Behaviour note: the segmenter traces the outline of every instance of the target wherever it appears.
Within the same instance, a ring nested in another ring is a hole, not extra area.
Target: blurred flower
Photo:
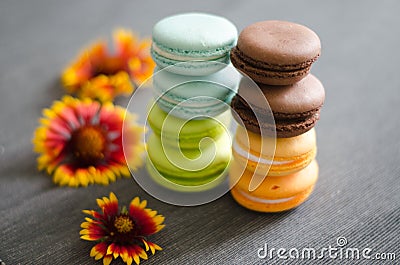
[[[153,73],[154,68],[155,64],[151,57],[150,53],[151,41],[150,39],[146,39],[139,41],[136,35],[130,31],[122,29],[119,29],[114,32],[114,40],[116,48],[116,52],[117,56],[121,58],[128,63],[128,72],[135,82],[140,84],[150,77]]]
[[[89,97],[104,102],[111,101],[116,97],[120,95],[130,95],[133,91],[135,86],[139,85],[152,75],[155,64],[151,58],[150,53],[150,45],[151,43],[149,39],[139,40],[133,32],[123,29],[119,29],[114,32],[114,40],[115,52],[111,53],[107,48],[106,42],[100,41],[89,47],[79,55],[75,62],[66,68],[62,74],[61,80],[67,91],[75,94],[79,97]]]
[[[103,264],[106,265],[110,264],[113,258],[116,259],[120,256],[124,262],[130,265],[134,260],[137,265],[141,259],[149,259],[146,252],[150,250],[153,255],[156,250],[163,250],[160,246],[147,240],[147,236],[154,234],[161,230],[165,226],[163,223],[165,218],[161,215],[157,215],[157,212],[146,207],[146,200],[141,201],[137,196],[130,203],[129,208],[123,207],[119,210],[118,200],[114,193],[110,193],[110,196],[97,199],[97,203],[102,212],[91,210],[82,211],[92,217],[85,217],[86,221],[81,224],[82,231],[80,231],[81,239],[98,242],[91,250],[90,256],[95,258],[96,260],[103,259]]]
[[[131,169],[135,169],[143,163],[141,155],[144,150],[144,144],[141,139],[145,127],[135,124],[135,117],[124,109],[109,103],[102,105],[98,102],[87,99],[81,100],[66,96],[60,101],[55,101],[50,109],[43,109],[44,117],[40,119],[41,126],[35,130],[33,141],[35,152],[39,153],[38,164],[39,170],[46,170],[49,174],[53,174],[53,180],[56,184],[72,186],[85,186],[89,184],[96,183],[105,185],[121,176],[131,176],[125,158],[126,158]],[[122,133],[124,133],[124,149],[122,139]],[[124,117],[126,122],[124,127]]]

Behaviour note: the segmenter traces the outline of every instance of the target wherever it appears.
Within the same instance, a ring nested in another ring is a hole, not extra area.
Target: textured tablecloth
[[[85,219],[81,209],[96,209],[95,199],[115,191],[121,202],[128,203],[135,195],[148,200],[150,207],[157,210],[166,217],[166,228],[151,238],[165,249],[142,264],[258,264],[311,262],[307,259],[288,258],[289,249],[313,248],[318,251],[343,245],[343,252],[346,248],[371,249],[367,254],[373,258],[378,253],[396,253],[399,263],[400,227],[400,86],[399,64],[400,60],[399,1],[286,1],[227,0],[179,1],[115,1],[85,0],[78,1],[22,0],[2,0],[0,6],[0,258],[7,264],[101,264],[88,256],[93,244],[79,238],[80,223]],[[315,190],[309,200],[295,210],[277,214],[262,214],[249,211],[237,205],[229,194],[213,202],[198,207],[179,207],[163,203],[147,194],[131,179],[122,179],[108,186],[93,186],[79,189],[55,186],[45,173],[38,172],[31,142],[32,136],[42,109],[49,106],[64,93],[59,83],[60,72],[84,46],[101,36],[110,37],[111,31],[118,26],[130,27],[144,36],[149,36],[153,25],[164,16],[187,11],[201,11],[219,14],[231,20],[240,30],[253,22],[269,19],[289,20],[306,25],[318,33],[322,41],[322,55],[311,70],[323,83],[326,89],[326,101],[317,127],[320,177]],[[324,254],[323,264],[367,263],[363,257],[356,261]],[[266,246],[273,255],[262,258]],[[278,258],[278,248],[284,248],[286,252],[281,251]]]

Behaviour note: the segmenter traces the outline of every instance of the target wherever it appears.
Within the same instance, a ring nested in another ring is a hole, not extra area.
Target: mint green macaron
[[[240,78],[240,74],[232,67],[227,67],[213,74],[205,76],[187,76],[175,74],[160,68],[156,67],[153,77],[154,96],[158,105],[165,111],[177,117],[184,119],[189,119],[193,118],[200,119],[217,116],[229,109],[231,100],[236,93]]]
[[[158,66],[162,68],[167,67],[169,71],[179,74],[197,76],[206,75],[214,73],[221,69],[230,62],[229,57],[230,50],[236,45],[238,32],[234,24],[225,18],[214,15],[202,13],[185,13],[164,18],[154,25],[152,35],[152,46],[151,53],[154,60]],[[187,62],[182,64],[179,62]]]

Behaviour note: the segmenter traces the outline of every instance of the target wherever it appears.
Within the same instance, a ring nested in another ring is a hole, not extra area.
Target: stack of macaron
[[[200,13],[186,13],[172,16],[163,19],[156,23],[153,29],[151,54],[157,65],[153,77],[153,91],[154,99],[149,106],[148,123],[152,129],[152,133],[147,140],[147,170],[152,179],[166,188],[179,191],[202,191],[211,189],[221,183],[226,175],[231,158],[231,138],[226,126],[229,126],[231,116],[229,110],[230,103],[237,90],[239,78],[233,67],[226,67],[230,61],[229,52],[236,45],[238,33],[236,27],[226,19],[215,15]]]
[[[319,114],[325,98],[324,88],[320,81],[310,73],[311,66],[320,55],[321,45],[319,38],[313,31],[306,27],[298,24],[285,21],[262,21],[246,27],[239,35],[237,45],[231,51],[231,61],[236,68],[251,78],[254,82],[244,79],[240,83],[238,92],[231,101],[233,117],[239,123],[232,146],[234,160],[230,168],[230,179],[233,186],[231,193],[234,199],[241,205],[251,210],[263,212],[277,212],[291,209],[299,205],[307,199],[311,193],[318,178],[318,165],[315,159],[316,155],[316,135],[314,126],[319,118]]]

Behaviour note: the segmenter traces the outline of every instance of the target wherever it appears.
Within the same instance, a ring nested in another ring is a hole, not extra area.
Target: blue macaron
[[[209,14],[199,13],[185,13],[164,18],[154,26],[152,34],[152,44],[151,53],[154,60],[158,66],[162,68],[184,62],[188,63],[169,68],[169,71],[183,75],[199,76],[212,74],[223,68],[229,61],[229,53],[232,47],[236,46],[238,32],[235,26],[228,20],[222,17]]]
[[[231,100],[236,93],[241,75],[231,66],[209,75],[205,76],[185,76],[172,73],[168,71],[168,68],[161,69],[157,67],[153,76],[154,98],[159,107],[169,114],[182,119],[201,119],[209,117],[213,117],[218,115],[229,109]]]

